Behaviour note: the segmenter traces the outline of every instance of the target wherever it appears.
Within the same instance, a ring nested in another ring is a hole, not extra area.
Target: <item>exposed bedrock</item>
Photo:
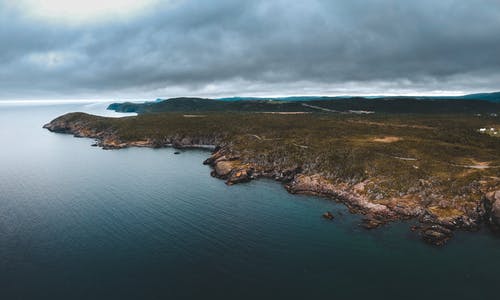
[[[491,226],[491,228],[500,233],[500,190],[487,193],[484,200],[484,204],[486,211],[486,219],[487,223]]]
[[[418,231],[422,239],[428,243],[440,246],[445,244],[453,235],[453,230],[459,229],[464,230],[473,230],[478,229],[482,221],[486,220],[495,227],[500,227],[500,199],[500,191],[488,194],[484,203],[478,203],[476,208],[465,210],[443,207],[427,206],[419,194],[408,195],[376,201],[370,198],[370,194],[365,191],[369,180],[354,185],[340,182],[338,183],[327,179],[317,174],[304,174],[299,166],[283,170],[262,170],[248,163],[243,162],[226,147],[219,147],[204,163],[213,167],[212,176],[226,180],[229,185],[248,181],[260,177],[271,178],[282,182],[287,190],[293,194],[305,194],[326,197],[341,202],[347,206],[352,213],[360,213],[365,215],[361,225],[367,229],[376,228],[394,220],[417,218],[423,225],[414,227],[414,231]]]

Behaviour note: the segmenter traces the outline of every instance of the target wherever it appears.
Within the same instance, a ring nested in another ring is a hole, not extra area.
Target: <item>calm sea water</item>
[[[394,224],[375,231],[366,231],[358,226],[360,217],[350,215],[342,205],[321,198],[289,195],[278,183],[264,180],[228,187],[223,182],[209,176],[210,169],[201,163],[210,153],[192,150],[175,156],[172,149],[129,149],[106,151],[90,146],[92,140],[51,133],[40,126],[66,111],[84,111],[104,115],[106,104],[0,105],[0,299],[316,299],[321,298],[346,299],[492,299],[498,297],[498,277],[500,269],[500,239],[485,233],[461,233],[444,248],[439,249],[425,245],[408,230],[409,223]],[[319,217],[327,209],[338,215],[332,223]]]

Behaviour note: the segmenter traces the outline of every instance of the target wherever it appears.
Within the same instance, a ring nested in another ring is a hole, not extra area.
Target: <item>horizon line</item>
[[[452,92],[448,91],[445,93],[431,93],[389,93],[385,94],[373,93],[347,94],[285,94],[263,95],[241,95],[219,96],[214,97],[208,96],[192,95],[182,96],[158,97],[153,97],[149,98],[143,97],[131,98],[127,97],[101,98],[67,98],[63,99],[57,98],[42,98],[12,99],[0,99],[0,103],[5,104],[13,104],[22,103],[26,104],[33,103],[52,103],[56,104],[61,103],[103,103],[119,101],[139,102],[152,101],[159,99],[164,100],[174,98],[195,98],[216,99],[239,98],[282,98],[305,97],[388,97],[459,97],[474,94],[483,94],[494,93],[497,91],[476,92],[466,93],[462,91]]]

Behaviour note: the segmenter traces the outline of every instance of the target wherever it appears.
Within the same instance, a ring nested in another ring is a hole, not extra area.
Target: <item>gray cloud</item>
[[[152,9],[132,18],[77,24],[67,24],[32,18],[19,9],[15,9],[0,0],[0,99],[22,98],[143,97],[245,95],[327,94],[364,94],[431,93],[437,91],[471,92],[500,90],[500,2],[492,0],[426,0],[420,1],[376,0],[368,1],[354,0],[336,1],[326,0],[304,1],[232,1],[228,0],[206,1],[179,0],[173,5],[158,4]]]

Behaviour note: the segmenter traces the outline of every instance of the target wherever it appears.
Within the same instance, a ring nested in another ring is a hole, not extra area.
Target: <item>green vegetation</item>
[[[416,193],[425,189],[430,202],[439,195],[451,201],[474,202],[483,194],[479,191],[498,187],[500,174],[500,140],[478,132],[478,128],[493,124],[499,127],[499,118],[457,115],[379,114],[366,115],[323,113],[289,114],[244,113],[206,113],[195,115],[176,113],[143,114],[136,117],[116,118],[105,118],[73,113],[71,122],[87,122],[92,129],[110,132],[122,142],[153,140],[155,145],[161,146],[174,140],[188,139],[194,143],[212,143],[225,146],[243,163],[249,163],[261,169],[284,169],[300,166],[305,174],[319,174],[332,181],[340,181],[354,184],[370,178],[369,196],[375,200],[402,195]],[[447,215],[445,210],[436,208],[434,211]]]
[[[417,218],[426,225],[418,229],[423,239],[433,244],[442,245],[453,235],[450,229],[478,229],[483,221],[495,228],[500,220],[493,218],[493,197],[500,188],[500,140],[495,133],[500,126],[500,103],[480,101],[452,100],[429,101],[410,98],[313,100],[309,101],[275,101],[257,100],[225,101],[191,98],[183,98],[143,104],[111,104],[110,109],[139,112],[138,116],[122,118],[107,118],[78,113],[64,115],[45,125],[48,130],[95,138],[105,150],[133,146],[158,147],[173,146],[178,148],[211,145],[219,146],[205,162],[213,167],[212,175],[225,180],[229,184],[241,183],[260,177],[267,177],[282,181],[290,192],[327,196],[345,203],[351,212],[358,212],[368,215],[363,221],[364,228],[374,228],[389,221],[407,218]]]
[[[123,112],[152,113],[157,112],[226,112],[230,111],[237,112],[313,112],[330,111],[359,113],[365,111],[380,113],[396,113],[445,114],[490,114],[500,112],[500,102],[492,102],[481,100],[447,99],[435,100],[423,100],[419,98],[405,97],[380,98],[376,99],[360,98],[336,98],[321,97],[306,101],[258,100],[223,101],[210,99],[194,98],[174,98],[158,102],[136,103],[113,103],[107,109]]]

